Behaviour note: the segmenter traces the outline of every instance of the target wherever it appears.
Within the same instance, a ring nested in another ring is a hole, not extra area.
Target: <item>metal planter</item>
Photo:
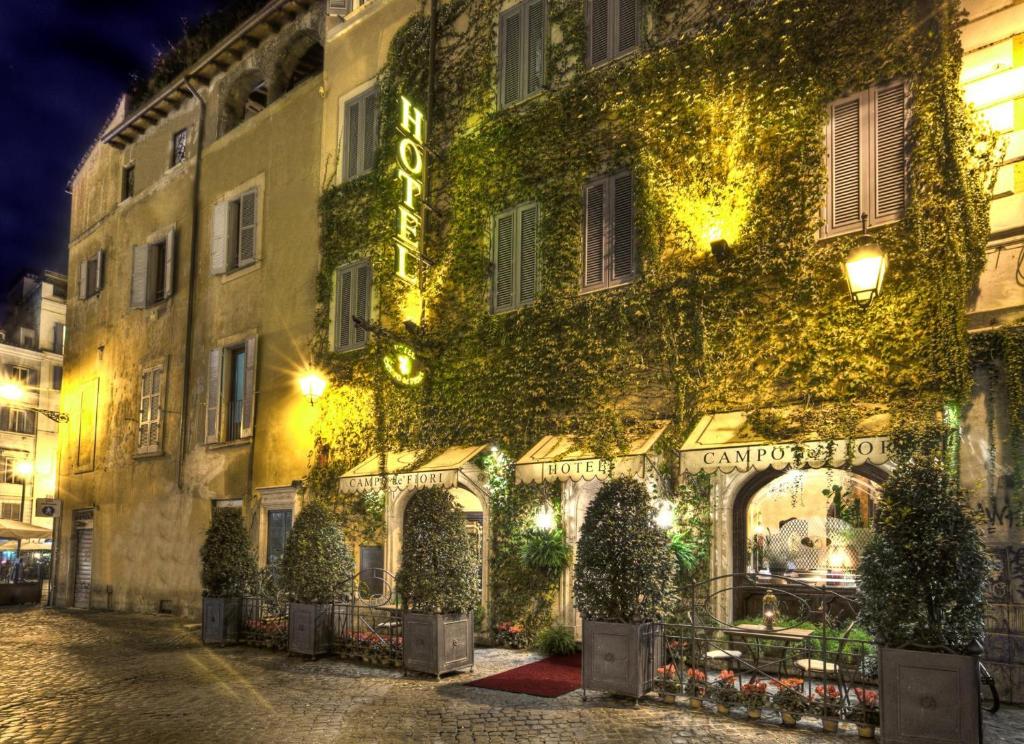
[[[403,662],[405,670],[434,675],[439,678],[442,673],[472,669],[474,665],[474,623],[472,614],[411,613],[407,612],[403,614]]]
[[[925,741],[935,744],[975,744],[981,741],[980,694],[980,677],[977,657],[882,647],[880,651],[880,702],[882,739],[888,744],[918,744]]]
[[[239,639],[243,599],[238,597],[202,597],[202,640],[204,644],[214,644],[225,645],[237,643]]]
[[[595,690],[632,697],[638,699],[654,688],[656,668],[663,656],[663,631],[660,623],[631,624],[583,620],[582,682],[585,696],[587,690]]]
[[[331,649],[332,625],[332,604],[318,604],[288,603],[288,652],[315,657],[329,653]]]

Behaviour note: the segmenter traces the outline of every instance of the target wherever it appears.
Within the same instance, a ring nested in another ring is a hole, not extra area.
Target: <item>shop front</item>
[[[655,446],[667,427],[667,422],[651,422],[646,432],[632,441],[627,449],[618,456],[610,459],[601,459],[591,452],[580,449],[570,436],[545,436],[515,463],[515,481],[519,484],[534,484],[559,483],[561,490],[561,528],[574,554],[587,509],[603,483],[614,476],[631,476],[647,483],[655,491],[659,486],[659,467],[662,463],[660,455],[656,453]],[[577,638],[582,638],[582,621],[573,604],[573,566],[571,562],[561,578],[556,621],[562,625],[575,628]]]
[[[718,616],[729,621],[760,615],[764,593],[772,586],[789,585],[786,594],[796,600],[802,589],[826,588],[840,595],[856,592],[856,575],[861,553],[867,543],[880,492],[890,468],[890,415],[880,412],[859,421],[854,438],[826,442],[810,434],[802,441],[772,442],[757,435],[744,412],[707,415],[696,425],[679,454],[681,477],[702,472],[710,475],[713,525],[710,574],[733,586],[720,586]]]

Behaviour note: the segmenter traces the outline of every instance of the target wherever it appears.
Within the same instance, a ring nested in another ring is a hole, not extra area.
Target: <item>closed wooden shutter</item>
[[[222,348],[217,348],[210,351],[207,385],[207,403],[206,434],[205,439],[206,443],[215,443],[220,441],[221,427],[221,402],[223,393],[222,372],[223,358],[224,354]]]
[[[515,210],[510,210],[501,214],[495,219],[493,243],[493,277],[492,304],[494,312],[501,312],[514,308],[514,284]]]
[[[616,8],[615,31],[615,44],[616,56],[622,55],[638,46],[640,40],[641,22],[640,0],[616,0],[615,4]]]
[[[149,406],[150,372],[143,372],[141,380],[140,400],[139,427],[137,449],[141,451],[147,447],[149,438]]]
[[[215,205],[214,209],[211,248],[211,272],[216,275],[227,273],[227,267],[229,220],[230,203],[225,201]]]
[[[611,58],[611,41],[610,37],[611,23],[611,5],[614,0],[589,0],[588,29],[589,33],[588,56],[590,65],[597,65]]]
[[[363,107],[362,116],[363,120],[362,135],[362,161],[360,165],[360,173],[366,173],[372,170],[375,164],[375,158],[379,136],[378,131],[378,94],[375,89],[363,98]]]
[[[96,278],[94,291],[99,292],[105,285],[105,250],[99,250],[96,255]]]
[[[860,96],[835,103],[832,108],[830,126],[830,161],[828,203],[828,231],[839,231],[852,226],[857,227],[861,225],[863,209],[862,200],[862,161],[863,157],[862,102]]]
[[[81,260],[79,266],[78,297],[83,300],[88,296],[88,260]]]
[[[873,208],[872,219],[879,222],[900,217],[904,211],[906,196],[906,99],[904,83],[898,83],[874,90],[874,114],[873,129],[874,139]]]
[[[243,194],[240,199],[239,216],[238,266],[243,266],[254,262],[256,257],[257,203],[257,191],[254,189]]]
[[[502,15],[500,21],[499,51],[500,67],[500,105],[503,107],[522,99],[522,68],[523,28],[521,6],[516,6]]]
[[[150,246],[144,245],[133,246],[132,253],[132,268],[130,298],[130,307],[135,308],[144,308],[147,304],[148,273],[150,257]]]
[[[630,279],[635,273],[634,226],[633,209],[633,177],[629,171],[617,175],[612,179],[613,197],[612,231],[613,235],[612,258],[612,280]]]
[[[351,328],[352,298],[353,292],[351,271],[344,269],[337,270],[335,284],[335,327],[336,331],[335,350],[340,351],[348,350],[352,342],[351,335]]]
[[[93,529],[78,529],[76,533],[76,551],[74,599],[73,603],[76,608],[86,609],[90,608],[91,592],[92,558]]]
[[[360,173],[359,161],[360,147],[360,98],[346,104],[344,131],[344,137],[345,147],[344,151],[345,167],[345,180],[355,179]]]
[[[537,242],[537,232],[539,216],[539,208],[537,204],[529,204],[519,208],[518,243],[518,297],[517,304],[524,305],[533,302],[536,296],[538,271],[536,250]]]
[[[255,392],[257,369],[257,337],[249,337],[245,343],[245,383],[243,397],[243,405],[240,436],[244,438],[252,436],[254,427],[255,401]]]
[[[163,298],[166,299],[170,297],[174,290],[175,278],[175,247],[176,230],[172,228],[166,235],[164,251],[164,275]]]
[[[368,321],[370,314],[371,292],[371,270],[369,264],[362,264],[356,269],[355,296],[355,307],[352,314],[364,321]],[[366,342],[366,329],[352,322],[352,337],[356,346],[363,346]]]
[[[526,61],[526,78],[525,95],[529,96],[541,90],[545,82],[546,29],[546,6],[544,0],[534,0],[527,6]]]
[[[585,194],[584,223],[584,276],[583,287],[588,288],[603,285],[605,276],[604,266],[605,256],[605,219],[607,179],[602,178],[590,183],[587,187]]]

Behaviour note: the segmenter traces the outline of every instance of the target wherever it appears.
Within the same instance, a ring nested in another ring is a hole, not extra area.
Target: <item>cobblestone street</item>
[[[324,659],[313,663],[279,653],[240,647],[212,650],[198,644],[198,633],[172,617],[31,610],[0,612],[0,742],[198,742],[207,741],[458,742],[557,741],[616,742],[821,742],[837,740],[809,729],[792,731],[770,724],[753,725],[711,714],[672,708],[653,699],[638,705],[598,695],[584,703],[579,692],[551,700],[468,687],[462,683],[531,659],[527,654],[481,649],[475,675],[455,675],[439,683],[423,678],[404,678],[397,672]],[[1024,742],[1024,709],[1006,709],[994,719],[987,717],[986,744]],[[842,740],[857,741],[851,729]]]

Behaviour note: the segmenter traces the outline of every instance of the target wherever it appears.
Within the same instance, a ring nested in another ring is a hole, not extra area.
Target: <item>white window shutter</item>
[[[634,180],[631,172],[625,172],[615,176],[612,180],[613,197],[612,226],[613,240],[611,262],[611,279],[616,280],[627,279],[633,276],[636,271],[634,236]]]
[[[137,449],[142,450],[146,447],[149,437],[148,425],[149,417],[149,386],[150,374],[147,372],[143,372],[141,380],[140,392],[139,430],[138,434]]]
[[[239,266],[250,264],[256,260],[257,205],[257,192],[254,188],[241,196],[239,213],[238,262]]]
[[[615,31],[613,35],[615,40],[615,51],[616,57],[636,47],[640,40],[641,22],[642,16],[640,6],[640,0],[615,0]]]
[[[545,81],[546,29],[546,9],[544,0],[530,0],[526,10],[526,26],[525,95],[529,96],[541,90]]]
[[[150,424],[149,441],[151,448],[155,451],[159,451],[162,443],[162,416],[163,394],[163,368],[153,370],[151,383]]]
[[[214,275],[225,274],[227,269],[229,202],[225,201],[215,204],[213,218],[213,227],[211,247],[211,270]]]
[[[521,8],[517,6],[501,16],[499,37],[500,49],[500,102],[501,108],[521,99],[523,29]]]
[[[132,248],[132,267],[130,297],[130,308],[144,308],[147,304],[147,294],[149,273],[150,245],[137,245]]]
[[[176,244],[176,230],[173,228],[167,232],[165,241],[164,260],[165,264],[164,271],[163,299],[168,299],[174,291],[175,269],[176,263],[175,258]]]
[[[79,266],[79,271],[78,294],[80,300],[84,300],[88,295],[89,290],[88,283],[88,260],[81,260]]]
[[[584,259],[583,284],[584,288],[599,286],[604,282],[605,240],[605,220],[607,179],[602,178],[588,184],[585,195],[584,222]]]
[[[257,363],[257,337],[249,337],[245,343],[245,382],[240,437],[252,437],[254,428],[255,398]]]
[[[539,208],[537,204],[529,204],[518,209],[518,291],[517,304],[522,305],[529,304],[536,298],[538,273],[536,249]]]
[[[371,270],[369,264],[362,264],[356,269],[355,294],[355,305],[352,314],[364,321],[368,321],[370,313],[371,281]],[[363,346],[366,342],[366,332],[365,328],[357,326],[353,321],[352,336],[356,345]]]
[[[210,351],[207,386],[207,410],[205,443],[219,443],[221,430],[221,402],[223,394],[222,369],[224,352],[220,347]]]
[[[903,214],[906,198],[906,123],[907,111],[905,85],[901,82],[873,89],[872,93],[873,111],[872,122],[873,150],[871,179],[873,187],[871,221],[877,223],[899,218]]]
[[[828,185],[826,211],[826,234],[847,230],[860,227],[864,211],[863,192],[864,170],[862,166],[864,155],[864,134],[862,97],[856,96],[833,103],[830,114],[828,151],[829,159]]]
[[[610,37],[612,4],[614,0],[588,0],[589,13],[588,18],[589,23],[588,32],[588,60],[590,65],[597,65],[611,58],[611,41]]]
[[[496,216],[494,224],[493,253],[493,275],[492,308],[494,312],[503,312],[514,307],[514,292],[515,210],[511,210]]]

